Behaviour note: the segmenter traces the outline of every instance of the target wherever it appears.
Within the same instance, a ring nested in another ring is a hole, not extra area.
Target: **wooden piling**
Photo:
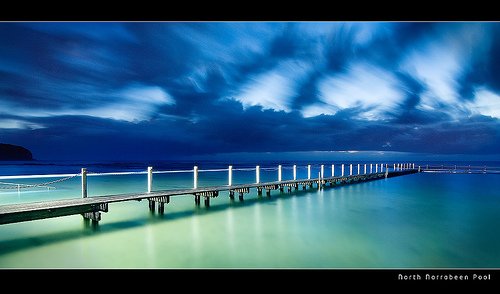
[[[198,187],[198,166],[194,166],[193,171],[193,189],[197,189]]]
[[[148,193],[151,193],[152,191],[153,179],[153,175],[152,170],[153,172],[153,167],[149,166],[147,169],[147,176],[148,174],[147,183],[147,189]]]
[[[278,181],[281,182],[282,180],[282,165],[278,165]]]
[[[256,167],[256,183],[260,183],[260,167],[258,164]]]
[[[82,168],[81,171],[81,180],[82,194],[82,198],[87,198],[87,170],[86,168]]]

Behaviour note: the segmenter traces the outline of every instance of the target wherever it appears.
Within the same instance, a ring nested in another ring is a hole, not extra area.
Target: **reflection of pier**
[[[198,166],[189,172],[193,172],[193,189],[184,189],[153,191],[153,169],[149,167],[147,173],[147,192],[143,193],[92,197],[87,197],[87,169],[82,169],[81,177],[82,183],[82,198],[49,201],[6,205],[0,206],[0,224],[5,224],[63,216],[81,214],[86,221],[92,220],[96,225],[101,219],[101,212],[108,212],[109,203],[137,200],[136,201],[147,199],[150,211],[154,212],[157,208],[159,214],[164,214],[165,204],[169,204],[171,196],[194,196],[195,205],[200,205],[203,196],[205,206],[209,207],[211,198],[218,197],[221,191],[228,191],[230,200],[234,200],[235,193],[238,193],[240,202],[244,200],[244,194],[248,194],[253,187],[257,190],[257,194],[261,197],[263,191],[266,190],[266,196],[271,197],[271,190],[280,190],[281,194],[286,189],[289,194],[294,190],[312,188],[321,189],[328,185],[332,187],[340,185],[344,185],[409,174],[418,172],[414,164],[396,164],[392,166],[380,164],[376,164],[374,169],[371,163],[368,171],[365,163],[363,173],[360,164],[357,164],[357,173],[353,174],[353,164],[349,164],[349,175],[345,174],[344,164],[342,164],[340,177],[334,175],[334,165],[332,165],[332,172],[330,177],[325,177],[323,164],[317,178],[311,178],[311,166],[307,165],[307,179],[297,179],[297,166],[293,165],[293,180],[282,180],[282,166],[278,165],[278,181],[260,183],[260,166],[255,167],[256,177],[256,183],[233,185],[233,167],[223,170],[228,172],[228,185],[205,187],[198,187]]]

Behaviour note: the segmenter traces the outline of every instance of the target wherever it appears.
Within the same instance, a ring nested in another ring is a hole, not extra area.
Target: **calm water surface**
[[[110,204],[110,212],[104,213],[98,229],[85,228],[80,215],[0,226],[0,267],[7,268],[270,268],[323,268],[460,267],[500,267],[500,175],[426,174],[422,173],[347,186],[295,192],[291,194],[274,191],[271,198],[257,196],[255,190],[242,201],[230,201],[226,191],[212,201],[210,208],[196,208],[192,197],[174,197],[167,206],[164,217],[149,213],[147,201]],[[78,197],[79,191],[79,177],[58,185],[56,190],[18,193],[14,192],[0,192],[0,204]],[[144,190],[144,175],[115,177],[95,177],[89,179],[89,194],[96,195]],[[192,180],[191,175],[155,175],[155,189],[190,187]],[[227,174],[199,174],[202,185],[220,184],[225,181]],[[253,182],[255,172],[240,172],[235,178],[235,182]],[[275,178],[273,170],[263,180]]]

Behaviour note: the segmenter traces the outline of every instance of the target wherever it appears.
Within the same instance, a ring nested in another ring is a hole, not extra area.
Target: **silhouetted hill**
[[[0,160],[6,161],[25,160],[33,160],[33,157],[31,151],[23,147],[15,145],[7,144],[0,143]]]

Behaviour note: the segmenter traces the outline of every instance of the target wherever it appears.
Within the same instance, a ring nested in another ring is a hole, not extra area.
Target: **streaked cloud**
[[[472,153],[495,154],[500,150],[500,23],[271,22],[91,23],[33,23],[0,23],[0,137],[2,141],[25,145],[34,151],[37,158],[60,156],[114,157],[117,153],[128,158],[142,148],[150,148],[144,154],[155,157],[226,152],[264,152],[330,150],[347,150],[422,151],[432,153]]]
[[[242,103],[244,109],[250,106],[261,106],[265,109],[280,111],[290,112],[293,97],[297,95],[299,86],[301,82],[310,70],[310,65],[299,62],[291,61],[286,61],[275,68],[269,71],[250,79],[235,96],[230,98],[236,100]]]
[[[36,123],[31,122],[18,119],[0,119],[0,129],[27,129],[32,130],[44,128],[44,126]]]
[[[334,114],[340,110],[352,108],[360,108],[358,118],[369,120],[382,120],[387,118],[385,114],[397,106],[398,103],[402,101],[403,96],[401,92],[397,87],[398,82],[394,76],[389,72],[371,65],[358,63],[351,66],[345,74],[339,74],[325,78],[318,86],[320,93],[321,100],[331,107],[324,107],[322,114]]]
[[[467,106],[471,109],[472,113],[481,115],[488,116],[495,118],[500,119],[500,95],[494,93],[489,90],[485,89],[479,89],[476,93],[473,101],[469,102]]]

